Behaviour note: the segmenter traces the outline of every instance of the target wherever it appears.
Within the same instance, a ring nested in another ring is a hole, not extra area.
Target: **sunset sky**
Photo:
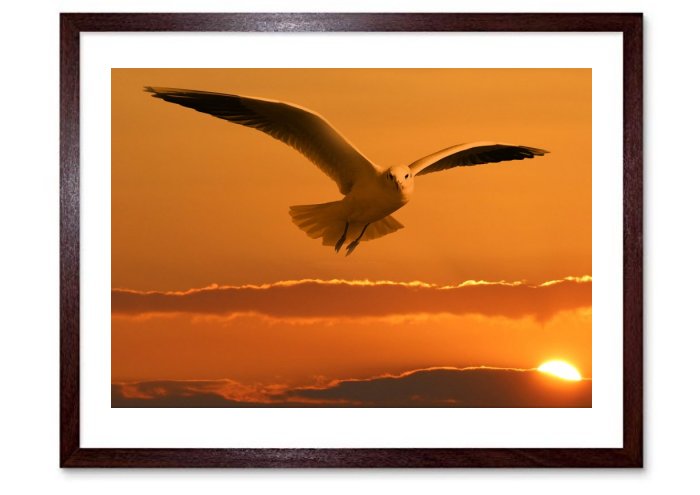
[[[592,379],[591,332],[591,70],[584,69],[112,69],[112,386],[114,407],[341,406],[590,407]],[[417,177],[412,201],[392,215],[406,228],[360,245],[349,258],[307,236],[290,221],[288,206],[341,200],[336,184],[294,149],[262,133],[150,97],[143,86],[161,86],[246,95],[290,102],[317,111],[378,166],[406,165],[423,156],[454,144],[489,140],[543,148],[551,153],[534,159],[460,168]],[[585,380],[570,382],[534,370],[550,360],[564,360],[578,369]]]

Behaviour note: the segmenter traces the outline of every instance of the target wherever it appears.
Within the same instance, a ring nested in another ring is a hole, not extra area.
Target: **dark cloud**
[[[112,293],[112,310],[114,314],[133,315],[153,313],[183,313],[225,315],[239,313],[253,313],[282,318],[376,317],[393,315],[427,313],[432,314],[441,313],[462,314],[475,313],[491,316],[521,317],[531,315],[541,319],[549,318],[559,311],[591,306],[591,280],[587,278],[564,280],[537,286],[499,283],[489,284],[466,284],[454,287],[440,287],[417,283],[407,284],[380,282],[307,281],[287,282],[265,286],[215,287],[187,291],[182,293],[142,292],[114,289]]]
[[[150,397],[129,397],[124,395],[123,388],[119,385],[112,385],[112,396],[111,405],[115,408],[201,408],[242,407],[246,403],[230,400],[220,395],[212,393],[198,393],[186,395],[181,395],[175,394]]]
[[[455,369],[438,368],[416,371],[399,376],[381,377],[365,380],[353,380],[341,381],[329,387],[289,390],[285,396],[293,400],[341,401],[371,407],[486,407],[503,408],[518,407],[522,408],[541,407],[591,407],[591,381],[567,381],[533,370],[518,370],[487,368]]]
[[[245,389],[235,382],[228,380],[159,380],[150,381],[112,384],[112,407],[163,407],[167,408],[190,407],[214,408],[219,407],[243,407],[249,403],[241,399],[250,391]]]
[[[156,381],[116,384],[112,385],[112,407],[366,407],[491,407],[496,408],[591,407],[592,381],[586,380],[577,382],[564,380],[533,370],[518,370],[494,368],[471,368],[463,369],[433,368],[410,372],[397,376],[376,377],[371,379],[337,381],[325,387],[315,387],[284,389],[279,387],[257,389],[253,387],[246,387],[229,380],[199,381]]]

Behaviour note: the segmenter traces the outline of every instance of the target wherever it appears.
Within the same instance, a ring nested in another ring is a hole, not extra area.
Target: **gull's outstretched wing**
[[[321,116],[301,107],[286,103],[251,97],[182,89],[151,87],[146,87],[145,91],[152,93],[153,97],[184,106],[238,124],[259,130],[291,146],[304,155],[337,183],[342,194],[347,194],[359,178],[366,174],[377,174],[374,165],[351,144]]]
[[[414,175],[422,175],[461,166],[469,166],[506,161],[527,159],[543,155],[550,152],[545,150],[524,146],[483,142],[478,143],[462,144],[447,148],[422,158],[409,165]]]

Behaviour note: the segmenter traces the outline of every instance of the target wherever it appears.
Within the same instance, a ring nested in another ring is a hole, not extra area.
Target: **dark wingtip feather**
[[[149,86],[144,86],[143,90],[147,93],[150,93],[151,96],[155,98],[164,99],[165,95],[157,89],[153,87]]]
[[[550,153],[550,151],[544,149],[540,149],[531,147],[523,147],[532,153],[537,156],[542,156],[546,154]]]
[[[152,97],[164,99],[169,96],[178,96],[181,94],[186,92],[186,90],[181,90],[173,88],[160,87],[144,86],[144,92],[151,93]]]

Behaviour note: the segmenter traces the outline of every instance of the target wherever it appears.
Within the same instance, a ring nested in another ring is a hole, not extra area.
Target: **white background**
[[[81,39],[81,447],[293,447],[359,447],[622,447],[622,189],[622,35],[610,33],[432,33],[333,33],[329,35],[289,33],[220,34],[86,33]],[[409,408],[401,409],[325,408],[150,409],[110,407],[111,355],[110,310],[111,269],[110,248],[111,169],[110,164],[111,67],[256,67],[333,67],[340,63],[345,67],[592,67],[593,188],[593,308],[592,350],[595,379],[592,408],[505,408],[495,409]],[[241,47],[254,45],[256,49],[241,54]],[[454,57],[455,46],[461,55]]]
[[[115,493],[166,490],[169,494],[239,490],[243,493],[263,493],[282,490],[303,493],[354,493],[360,490],[390,490],[412,493],[441,490],[447,493],[474,490],[496,494],[513,492],[571,494],[625,489],[641,493],[657,493],[674,487],[687,492],[697,486],[696,472],[698,440],[695,363],[700,342],[694,305],[698,293],[694,281],[700,278],[700,236],[697,231],[699,163],[691,148],[697,139],[700,108],[697,89],[699,71],[694,54],[699,42],[695,23],[700,10],[694,1],[523,1],[458,2],[447,0],[385,2],[373,1],[340,2],[335,9],[330,1],[283,2],[169,1],[166,7],[159,0],[126,1],[51,1],[41,2],[9,2],[2,10],[2,76],[0,80],[2,136],[0,152],[0,218],[2,223],[0,304],[3,335],[1,367],[3,381],[0,459],[3,489],[11,493]],[[645,386],[646,470],[538,470],[340,471],[141,471],[59,470],[58,463],[58,11],[154,11],[166,9],[170,11],[312,11],[317,10],[394,11],[642,11],[646,14],[645,29],[645,185],[646,382]]]

